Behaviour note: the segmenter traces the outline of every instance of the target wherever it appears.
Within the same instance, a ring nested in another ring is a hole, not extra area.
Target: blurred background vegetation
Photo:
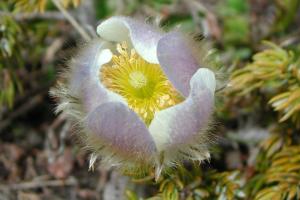
[[[187,199],[192,200],[209,199],[232,200],[237,199],[272,200],[287,200],[300,199],[300,59],[300,0],[111,0],[1,0],[0,5],[0,200],[15,199],[25,200],[88,199],[123,199],[136,200],[140,199],[167,200]],[[165,31],[177,27],[186,32],[203,35],[212,50],[213,62],[218,66],[223,66],[217,70],[226,80],[227,87],[218,93],[216,112],[216,134],[219,138],[218,144],[213,148],[211,161],[203,163],[186,163],[168,175],[164,175],[156,184],[151,177],[131,177],[123,176],[114,171],[99,167],[92,172],[88,172],[88,154],[80,149],[73,137],[72,125],[61,115],[57,116],[53,114],[55,101],[49,97],[48,92],[65,66],[66,61],[73,56],[74,50],[84,41],[96,36],[95,28],[98,23],[113,15],[127,15],[160,23]]]

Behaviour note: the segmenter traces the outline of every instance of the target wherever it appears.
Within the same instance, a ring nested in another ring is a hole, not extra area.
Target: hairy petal
[[[89,44],[82,50],[80,55],[73,60],[71,64],[72,68],[70,79],[70,89],[71,93],[80,98],[83,104],[85,111],[89,112],[91,111],[103,103],[113,101],[122,102],[126,102],[121,96],[110,91],[103,86],[99,78],[100,69],[102,65],[109,62],[112,58],[112,54],[107,43],[102,42],[98,39],[93,41]]]
[[[183,102],[167,109],[161,111],[156,114],[152,122],[149,127],[149,130],[155,141],[157,147],[159,151],[163,151],[169,149],[179,148],[182,146],[186,146],[192,144],[196,137],[206,128],[213,110],[214,98],[214,93],[216,85],[214,73],[208,69],[202,68],[195,73],[190,82],[191,91],[187,99]]]
[[[195,58],[188,43],[182,34],[178,32],[170,32],[160,39],[158,43],[157,50],[157,55],[159,63],[166,75],[173,84],[176,89],[184,96],[187,97],[189,94],[190,86],[189,84],[192,77],[199,68],[200,67]]]
[[[86,123],[89,131],[93,134],[109,149],[113,152],[126,158],[137,159],[150,159],[156,151],[155,144],[146,126],[137,115],[137,114],[130,109],[125,105],[121,103],[117,102],[111,102],[103,104],[96,108],[93,112],[88,115]]]
[[[157,64],[158,63],[156,51],[158,41],[162,37],[162,33],[158,30],[148,24],[126,17],[112,17],[98,25],[97,29],[97,33],[104,39],[108,41],[120,42],[123,41],[131,41],[132,45],[136,50],[138,54],[148,62]]]

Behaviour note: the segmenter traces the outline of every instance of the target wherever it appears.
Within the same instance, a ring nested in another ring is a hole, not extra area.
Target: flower
[[[145,166],[156,169],[157,178],[164,166],[172,166],[183,159],[202,160],[209,158],[210,137],[207,131],[214,106],[214,96],[216,85],[215,75],[210,69],[204,68],[202,63],[198,60],[192,44],[185,35],[177,31],[165,33],[145,23],[126,17],[113,17],[100,24],[97,28],[97,32],[101,39],[95,39],[87,44],[70,62],[70,69],[65,72],[67,83],[61,83],[51,92],[61,100],[56,110],[62,111],[75,120],[82,130],[80,134],[85,145],[92,150],[91,164],[93,164],[97,157],[101,157],[103,163],[126,169],[140,168]]]

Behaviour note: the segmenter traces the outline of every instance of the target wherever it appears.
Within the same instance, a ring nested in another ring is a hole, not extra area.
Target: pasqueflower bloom
[[[156,175],[159,175],[163,166],[172,166],[183,159],[202,160],[209,158],[209,149],[210,139],[207,132],[214,106],[214,97],[216,82],[214,73],[203,65],[198,57],[204,55],[198,55],[191,41],[183,34],[177,31],[165,33],[147,24],[125,17],[113,17],[100,24],[97,28],[97,33],[101,37],[90,42],[80,50],[78,55],[73,58],[70,63],[70,69],[65,72],[67,82],[58,84],[57,88],[52,91],[60,100],[57,111],[62,111],[72,117],[82,129],[80,135],[85,145],[93,151],[92,162],[98,157],[102,159],[103,163],[124,168],[131,168],[149,166],[156,169]]]

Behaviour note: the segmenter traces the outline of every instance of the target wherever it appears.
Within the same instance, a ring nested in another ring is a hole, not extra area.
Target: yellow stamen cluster
[[[183,99],[171,84],[166,77],[158,64],[152,64],[147,62],[138,55],[134,49],[129,50],[126,43],[117,44],[117,51],[118,55],[114,55],[110,63],[102,66],[100,73],[100,80],[110,90],[121,95],[126,99],[129,106],[132,109],[143,119],[145,123],[149,125],[154,116],[155,112],[169,107],[179,103]]]

